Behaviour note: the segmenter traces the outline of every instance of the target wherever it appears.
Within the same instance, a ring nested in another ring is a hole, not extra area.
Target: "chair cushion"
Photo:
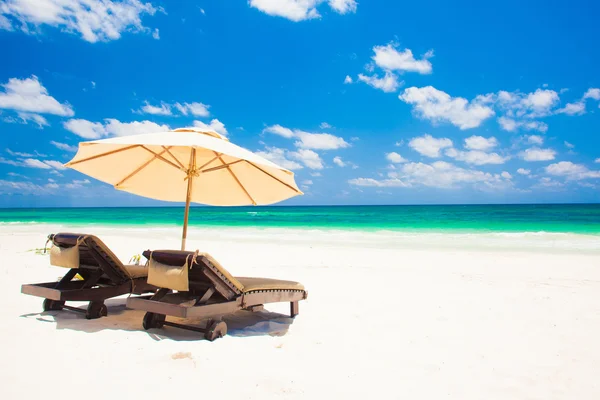
[[[148,277],[148,267],[145,265],[124,265],[124,267],[127,272],[130,276],[132,278]]]
[[[304,286],[300,283],[292,281],[281,280],[265,278],[243,277],[237,277],[237,279],[243,286],[243,292],[245,293],[253,291],[268,290],[304,290]]]
[[[205,257],[211,264],[215,266],[215,268],[241,292],[245,291],[244,290],[244,286],[239,280],[234,277],[215,259],[208,253],[199,252],[198,257]]]

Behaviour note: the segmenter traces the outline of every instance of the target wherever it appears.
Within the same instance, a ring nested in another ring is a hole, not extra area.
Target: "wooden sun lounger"
[[[148,251],[143,254],[149,261],[150,269],[149,281],[153,282],[153,263],[156,262],[167,268],[182,268],[187,261],[189,290],[174,292],[167,282],[152,296],[130,297],[127,302],[127,307],[147,311],[143,320],[143,329],[160,328],[164,325],[201,332],[209,341],[226,335],[227,326],[219,317],[242,309],[258,311],[267,303],[282,302],[290,302],[290,313],[293,318],[299,313],[299,301],[307,298],[307,292],[302,285],[296,282],[257,278],[235,278],[207,253],[198,253],[182,251]],[[189,318],[209,319],[205,327],[201,328],[167,321],[166,316]]]
[[[104,300],[129,293],[139,294],[154,292],[158,289],[147,283],[147,267],[142,265],[124,265],[102,241],[93,235],[66,233],[59,233],[48,237],[54,245],[62,249],[67,249],[78,245],[79,263],[78,268],[70,268],[61,281],[22,285],[21,292],[26,294],[44,298],[43,307],[44,311],[65,309],[85,313],[87,319],[93,319],[108,315]],[[87,310],[65,305],[65,301],[82,301],[89,302]]]

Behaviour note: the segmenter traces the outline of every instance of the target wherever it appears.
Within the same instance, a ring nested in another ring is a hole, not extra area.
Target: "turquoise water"
[[[562,232],[600,235],[600,204],[578,205],[439,205],[417,206],[366,206],[248,207],[221,208],[215,207],[192,207],[190,214],[190,227],[231,227],[339,229],[456,232]],[[183,207],[157,207],[153,208],[49,208],[27,209],[0,209],[0,223],[55,223],[76,226],[98,225],[147,227],[182,226]]]

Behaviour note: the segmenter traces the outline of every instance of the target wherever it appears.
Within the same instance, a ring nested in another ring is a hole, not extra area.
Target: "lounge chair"
[[[52,265],[70,268],[65,276],[57,282],[52,282],[22,285],[21,292],[26,294],[44,298],[43,307],[44,311],[65,309],[85,313],[87,319],[94,319],[107,315],[107,308],[103,301],[107,299],[129,293],[142,294],[158,290],[147,283],[147,267],[143,265],[124,265],[102,241],[93,235],[66,233],[59,233],[48,237],[53,245],[50,251],[50,261]],[[89,302],[87,310],[65,305],[65,301],[82,301]]]
[[[148,282],[160,288],[153,296],[130,297],[126,303],[129,308],[147,311],[143,319],[143,329],[160,328],[164,325],[201,332],[209,341],[226,335],[227,325],[217,317],[244,309],[254,311],[262,309],[263,304],[278,302],[290,302],[291,317],[295,317],[299,311],[298,302],[307,298],[307,292],[301,283],[271,279],[234,277],[207,253],[162,250],[152,252],[148,250],[142,253],[148,260],[149,269]],[[208,319],[207,326],[203,328],[166,321],[166,316],[189,318]]]

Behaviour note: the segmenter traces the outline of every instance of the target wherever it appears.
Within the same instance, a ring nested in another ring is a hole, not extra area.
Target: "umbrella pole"
[[[185,211],[184,212],[184,223],[183,228],[181,250],[185,250],[186,245],[187,233],[189,214],[190,203],[192,191],[192,187],[193,181],[194,176],[190,173],[188,176]],[[190,166],[190,171],[193,171],[195,168],[195,156],[196,150],[192,149],[191,155]]]

